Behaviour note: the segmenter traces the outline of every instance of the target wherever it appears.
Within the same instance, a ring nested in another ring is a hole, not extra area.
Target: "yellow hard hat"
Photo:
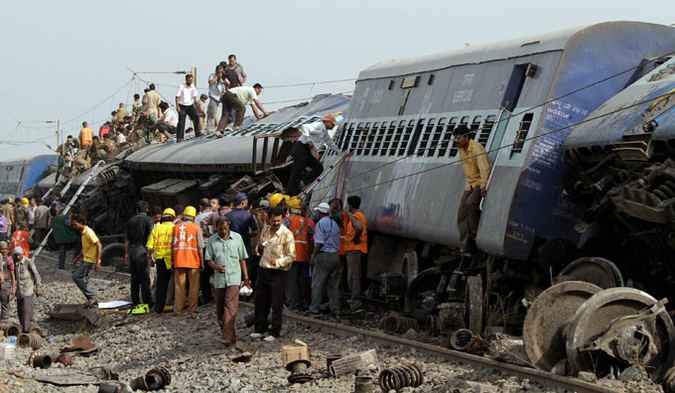
[[[289,195],[285,195],[284,193],[283,198],[285,201],[287,206],[289,204],[290,200],[291,197]]]
[[[269,200],[270,204],[272,207],[276,207],[284,198],[284,195],[280,193],[276,193],[272,195]]]
[[[174,209],[170,208],[165,208],[162,214],[163,215],[169,215],[173,217],[177,216],[176,215]]]
[[[288,206],[291,208],[296,209],[301,209],[301,203],[302,203],[301,199],[295,196],[293,198],[292,196],[288,202]]]
[[[10,203],[14,202],[13,201],[13,198],[9,198],[8,201]]]
[[[29,203],[29,202],[28,198],[24,197],[21,200],[23,204],[28,205]]]
[[[189,206],[187,206],[184,210],[183,214],[188,216],[195,217],[196,215],[196,211],[195,207]]]

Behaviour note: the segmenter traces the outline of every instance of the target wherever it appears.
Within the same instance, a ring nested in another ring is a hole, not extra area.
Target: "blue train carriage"
[[[675,61],[671,52],[667,58],[655,58],[653,64],[663,64],[609,100],[589,116],[586,122],[576,127],[564,142],[564,157],[573,169],[573,182],[568,191],[578,204],[586,208],[584,216],[577,228],[587,240],[586,248],[607,259],[607,264],[615,265],[622,274],[622,278],[633,286],[644,289],[658,299],[665,297],[674,300],[675,276],[674,232],[675,212],[675,120]]]
[[[583,237],[574,228],[584,212],[563,190],[565,167],[562,160],[562,144],[574,125],[584,120],[588,114],[641,76],[645,67],[637,67],[651,56],[660,56],[675,50],[675,29],[666,26],[631,22],[610,22],[422,57],[384,62],[370,67],[360,73],[347,117],[336,134],[337,145],[354,153],[344,177],[326,176],[317,189],[328,189],[336,178],[344,186],[336,195],[360,195],[373,239],[368,264],[368,278],[374,280],[402,277],[403,281],[381,285],[380,295],[396,299],[409,282],[405,308],[417,307],[410,299],[422,291],[437,289],[443,270],[424,260],[443,261],[444,249],[459,247],[456,213],[465,181],[457,150],[452,141],[452,131],[460,123],[476,128],[475,138],[486,147],[493,166],[476,239],[479,249],[490,256],[489,262],[535,260],[541,244],[553,242],[546,255],[559,255],[570,241],[574,249]],[[523,276],[529,276],[528,264],[510,263],[511,268],[523,269]],[[415,278],[426,283],[413,290]]]
[[[49,166],[57,163],[57,155],[46,154],[48,155],[41,155],[25,158],[16,159],[9,161],[4,161],[0,163],[0,200],[10,198],[22,197],[42,179],[49,174]]]

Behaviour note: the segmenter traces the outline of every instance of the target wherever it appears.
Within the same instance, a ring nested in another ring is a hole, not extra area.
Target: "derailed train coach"
[[[662,65],[675,50],[675,28],[635,22],[609,22],[417,58],[388,61],[371,66],[360,73],[348,114],[334,138],[342,149],[354,152],[347,169],[325,178],[316,190],[331,190],[339,184],[337,196],[360,195],[372,242],[368,259],[368,278],[378,283],[367,294],[384,301],[405,299],[405,312],[438,314],[438,307],[456,307],[463,312],[464,323],[480,330],[484,323],[521,328],[525,312],[520,299],[534,297],[562,274],[568,279],[583,279],[611,286],[627,283],[651,291],[672,293],[673,246],[671,208],[663,204],[675,195],[675,181],[668,178],[671,169],[661,168],[665,194],[649,193],[652,203],[669,213],[661,215],[655,206],[639,210],[628,197],[622,203],[611,188],[633,179],[635,188],[645,187],[655,158],[663,160],[673,153],[669,111],[645,126],[639,114],[655,100],[623,112],[622,92]],[[465,258],[454,252],[459,245],[456,214],[466,180],[452,136],[453,129],[461,123],[475,129],[475,139],[485,146],[493,166],[476,238],[479,254]],[[586,124],[589,114],[614,97],[605,118]],[[637,217],[625,219],[628,210],[638,216],[649,210],[659,224]],[[640,149],[654,154],[620,154],[619,144],[626,143],[625,150]],[[475,301],[485,298],[492,315],[485,317]],[[655,98],[671,87],[644,87]],[[614,227],[594,218],[610,216],[614,211]],[[633,169],[644,168],[645,173],[637,177],[617,163]],[[624,252],[637,242],[641,247]],[[635,128],[640,136],[629,135]]]
[[[22,158],[0,161],[0,200],[11,198],[22,197],[41,180],[49,174],[52,166],[56,164],[57,160],[57,156],[52,154],[34,156],[29,158]]]
[[[141,199],[163,208],[178,205],[196,205],[201,197],[217,197],[226,192],[246,192],[252,197],[263,197],[269,192],[281,192],[290,172],[289,153],[298,127],[303,124],[320,120],[324,114],[346,111],[351,98],[344,95],[321,94],[309,101],[283,108],[260,120],[246,118],[243,129],[228,134],[221,138],[210,136],[188,139],[179,144],[174,143],[142,145],[134,145],[105,160],[101,165],[82,172],[73,171],[71,177],[51,175],[41,181],[37,187],[42,195],[58,192],[63,195],[64,201],[73,202],[72,210],[84,213],[89,224],[104,242],[102,264],[119,264],[123,259],[123,238],[126,222],[134,213],[135,203]]]

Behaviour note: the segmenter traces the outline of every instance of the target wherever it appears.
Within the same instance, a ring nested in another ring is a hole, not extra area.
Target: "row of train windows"
[[[413,119],[387,122],[352,122],[344,126],[337,137],[336,143],[344,150],[353,152],[357,155],[368,156],[405,156],[414,155],[422,157],[455,157],[458,151],[451,132],[459,125],[466,125],[476,132],[474,139],[486,148],[490,137],[496,127],[496,115],[491,115],[484,117],[479,115],[472,118],[468,116],[436,119],[432,118],[427,121],[421,120],[417,121]],[[531,126],[533,114],[526,114],[521,121],[514,143],[510,146],[512,155],[521,152]],[[409,148],[412,144],[414,151]]]

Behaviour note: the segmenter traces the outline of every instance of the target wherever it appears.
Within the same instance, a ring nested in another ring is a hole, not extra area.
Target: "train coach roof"
[[[378,63],[362,71],[359,75],[359,80],[393,77],[433,71],[465,64],[476,64],[526,56],[538,53],[564,50],[573,37],[580,35],[607,33],[611,34],[612,30],[617,29],[624,30],[652,24],[637,22],[623,22],[607,22],[593,25],[581,26],[547,33],[480,45],[463,49],[434,54],[420,57],[396,59]]]
[[[295,127],[308,122],[320,120],[323,115],[328,113],[345,112],[352,98],[342,95],[326,95],[315,96],[310,102],[280,109],[261,120],[245,123],[242,130],[228,134],[220,139],[211,139],[199,138],[188,140],[179,144],[174,143],[163,145],[159,144],[144,148],[128,156],[125,160],[125,165],[135,169],[170,170],[174,171],[187,170],[207,171],[226,166],[234,169],[238,165],[250,165],[252,154],[252,140],[254,135],[261,135],[279,133],[289,127]],[[262,144],[258,144],[259,154],[262,154]]]

